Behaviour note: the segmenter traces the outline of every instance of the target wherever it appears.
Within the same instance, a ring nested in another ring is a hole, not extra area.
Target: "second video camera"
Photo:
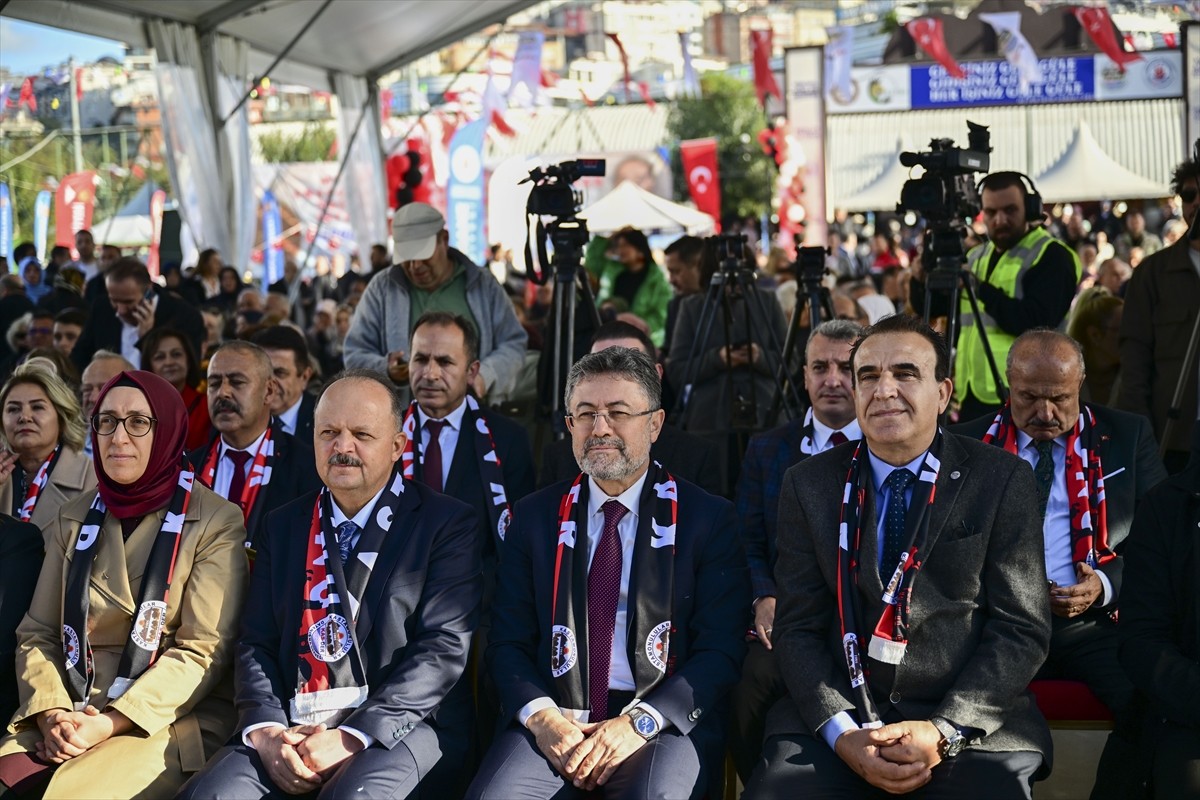
[[[981,211],[981,202],[976,188],[975,173],[988,171],[990,167],[990,134],[986,126],[968,122],[969,148],[956,148],[951,138],[931,139],[929,152],[902,152],[899,157],[900,163],[907,167],[922,166],[926,171],[921,177],[907,180],[902,188],[898,211],[914,211],[932,222],[973,217]]]

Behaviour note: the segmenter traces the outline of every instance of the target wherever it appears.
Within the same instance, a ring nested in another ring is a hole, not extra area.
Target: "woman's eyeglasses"
[[[148,434],[157,420],[152,417],[136,414],[124,418],[120,418],[110,414],[100,414],[92,417],[92,428],[99,435],[106,436],[114,434],[119,424],[123,425],[130,436],[137,437],[142,437]]]

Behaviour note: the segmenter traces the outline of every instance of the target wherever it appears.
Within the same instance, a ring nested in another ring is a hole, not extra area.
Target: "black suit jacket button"
[[[889,697],[889,701],[894,705],[899,703],[902,699],[902,695],[897,691],[893,691]]]

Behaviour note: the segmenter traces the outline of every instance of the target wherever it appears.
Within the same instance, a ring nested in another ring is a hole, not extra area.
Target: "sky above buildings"
[[[89,63],[107,55],[120,60],[123,55],[123,47],[119,42],[26,22],[0,16],[0,66],[16,74],[32,74],[42,71],[45,67],[54,66],[73,56],[78,63]]]

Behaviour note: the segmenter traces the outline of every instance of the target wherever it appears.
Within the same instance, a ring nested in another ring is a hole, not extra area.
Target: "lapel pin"
[[[956,470],[949,475],[952,480],[958,480],[961,476],[961,472]]]

